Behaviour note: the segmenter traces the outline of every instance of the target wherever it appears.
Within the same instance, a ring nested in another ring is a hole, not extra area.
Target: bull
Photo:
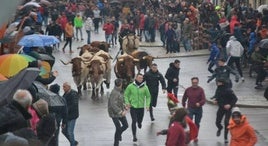
[[[154,59],[154,57],[150,55],[146,52],[144,51],[135,51],[131,53],[131,56],[137,59],[139,59],[139,61],[136,66],[139,73],[140,73],[141,70],[144,69],[144,75],[147,70],[147,68],[151,66]]]
[[[125,89],[128,84],[134,79],[135,73],[135,64],[139,62],[139,61],[140,60],[136,59],[130,55],[126,54],[124,54],[118,58],[116,63],[114,67],[114,71],[117,78],[120,78],[124,80],[123,88]]]

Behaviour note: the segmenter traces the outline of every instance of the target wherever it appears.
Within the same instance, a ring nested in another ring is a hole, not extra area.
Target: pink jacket
[[[31,107],[29,108],[29,112],[32,116],[32,118],[30,120],[31,129],[36,133],[36,128],[37,124],[39,121],[40,120],[37,113],[36,112],[33,107]]]

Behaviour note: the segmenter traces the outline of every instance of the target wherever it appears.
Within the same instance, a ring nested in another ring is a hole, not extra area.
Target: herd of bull
[[[72,73],[73,79],[77,87],[79,95],[82,95],[81,88],[85,90],[87,89],[87,82],[91,86],[92,90],[92,99],[95,100],[99,98],[99,91],[102,97],[103,93],[104,95],[104,90],[102,84],[105,83],[107,88],[111,87],[110,86],[111,76],[112,62],[112,58],[109,52],[110,45],[105,42],[95,41],[90,44],[87,44],[77,49],[80,49],[79,56],[73,58],[68,62],[66,63],[61,60],[64,65],[72,64]],[[125,88],[129,83],[133,81],[135,74],[135,65],[139,73],[143,68],[145,73],[147,69],[152,63],[154,57],[150,55],[144,51],[140,51],[134,50],[136,51],[125,51],[122,55],[115,58],[116,62],[114,66],[114,72],[117,78],[120,78],[124,80],[123,88]]]

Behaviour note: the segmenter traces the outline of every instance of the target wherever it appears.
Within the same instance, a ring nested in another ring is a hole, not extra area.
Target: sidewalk
[[[244,69],[245,82],[233,83],[233,89],[237,96],[238,96],[238,100],[237,105],[241,107],[264,108],[268,108],[268,102],[263,96],[265,88],[258,90],[254,89],[255,81],[255,77],[253,78],[248,77],[248,68]],[[157,59],[166,58],[177,58],[182,57],[203,56],[209,56],[209,52],[210,53],[207,49],[197,50],[189,52],[185,52],[185,51],[182,46],[181,48],[181,52],[179,53],[172,53],[166,54],[166,49],[161,46],[163,45],[159,42],[149,43],[142,42],[140,46],[139,50],[145,51],[149,54],[153,56]],[[208,103],[212,103],[212,100],[210,99],[214,94],[215,88],[216,90],[216,85],[213,83],[209,83],[211,84],[208,84],[210,90],[207,94],[207,99]],[[264,87],[268,87],[268,82],[264,82]]]

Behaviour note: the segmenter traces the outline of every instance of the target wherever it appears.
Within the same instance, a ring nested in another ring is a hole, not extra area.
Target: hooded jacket
[[[129,104],[134,108],[144,108],[145,103],[146,105],[147,109],[150,105],[151,101],[151,96],[149,90],[147,86],[144,82],[140,84],[141,85],[136,84],[136,81],[128,85],[124,93],[124,96],[125,104]]]
[[[234,32],[234,28],[235,24],[240,24],[238,20],[237,21],[237,16],[232,16],[231,19],[229,26],[230,26],[230,33],[233,34]]]
[[[215,94],[214,98],[215,97],[217,102],[219,106],[219,107],[223,108],[225,106],[223,105],[229,104],[233,107],[236,103],[238,99],[237,98],[232,89],[230,88],[226,85],[222,85],[218,86],[216,90]]]
[[[228,128],[229,128],[231,136],[230,146],[254,146],[256,144],[257,140],[257,138],[253,128],[251,127],[246,118],[244,115],[242,115],[240,124],[236,124],[232,118],[230,120]]]
[[[209,63],[211,61],[217,63],[215,62],[219,59],[220,53],[220,51],[216,44],[217,43],[213,43],[211,47],[211,51],[210,56],[208,60]]]
[[[124,98],[122,92],[121,94],[122,90],[123,89],[117,88],[119,87],[114,87],[114,88],[111,93],[110,96],[109,100],[108,101],[108,111],[109,115],[111,118],[122,117],[122,112],[123,112],[125,107],[124,104]]]
[[[174,63],[170,63],[169,67],[165,75],[165,77],[168,81],[168,85],[174,86],[178,86],[179,82],[179,76],[180,68],[176,68],[174,65]],[[177,82],[173,82],[174,77],[175,78],[177,79]]]
[[[234,36],[231,36],[228,42],[227,43],[226,47],[227,51],[227,54],[233,57],[241,57],[243,55],[244,51],[244,49],[240,42],[238,41],[237,40]]]

